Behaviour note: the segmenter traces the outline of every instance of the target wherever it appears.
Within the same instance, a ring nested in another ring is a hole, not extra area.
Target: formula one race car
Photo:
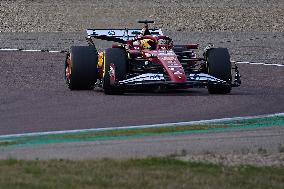
[[[70,52],[66,55],[65,72],[66,82],[70,90],[90,90],[96,87],[102,87],[106,94],[123,94],[127,89],[144,88],[186,88],[207,87],[210,94],[213,93],[223,94],[230,93],[232,87],[236,87],[240,85],[240,74],[236,65],[232,68],[232,64],[230,61],[230,56],[226,48],[214,48],[211,46],[206,47],[202,58],[198,57],[194,50],[199,48],[197,44],[179,45],[173,45],[173,41],[170,37],[163,35],[162,29],[148,29],[148,24],[154,21],[138,21],[145,24],[144,29],[87,29],[87,38],[88,46],[72,46]],[[116,42],[112,47],[100,52],[97,51],[94,43],[94,39],[98,39]],[[234,81],[232,81],[232,69],[235,75]]]

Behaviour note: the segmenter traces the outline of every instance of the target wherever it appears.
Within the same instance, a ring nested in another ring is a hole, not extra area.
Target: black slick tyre
[[[209,84],[207,88],[208,88],[208,92],[211,94],[226,94],[231,92],[231,78],[232,80],[231,71],[231,67],[230,56],[227,48],[214,48],[207,51],[207,60],[208,74],[217,78],[223,80],[227,82],[227,84]]]
[[[67,85],[68,86],[70,90],[90,90],[94,88],[97,78],[97,69],[98,55],[95,46],[72,46],[69,54],[67,54],[65,68],[65,77]]]
[[[104,72],[103,85],[104,93],[107,94],[111,95],[116,94],[123,94],[124,92],[124,87],[122,86],[117,86],[117,82],[126,79],[127,70],[127,66],[128,60],[127,55],[124,49],[118,48],[110,48],[105,50],[104,58]]]

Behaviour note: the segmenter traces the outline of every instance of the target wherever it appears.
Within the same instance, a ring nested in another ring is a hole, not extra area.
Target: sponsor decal
[[[177,66],[179,65],[175,66],[168,66],[168,68],[182,68],[182,66]]]
[[[222,80],[210,75],[202,73],[198,74],[190,74],[189,76],[190,80],[201,81],[211,81],[215,82],[226,83],[226,81]]]
[[[178,70],[179,71],[177,71],[172,74],[176,75],[179,75],[184,74]]]
[[[161,78],[157,73],[156,75],[152,75],[150,76],[150,80],[160,80]]]
[[[166,62],[169,64],[172,64],[176,62],[172,60],[171,60]]]
[[[147,74],[142,74],[125,80],[121,81],[119,81],[119,84],[127,84],[131,83],[142,84],[143,82],[152,81],[162,81],[166,79],[164,78],[163,74],[157,74],[149,73]]]
[[[159,55],[166,55],[171,56],[175,55],[173,51],[172,51],[162,50],[164,51],[159,51]]]
[[[115,35],[115,31],[112,30],[108,32],[109,37],[110,36],[114,36]]]
[[[175,57],[173,56],[166,56],[161,58],[164,60],[167,61],[174,61],[175,59]]]
[[[174,67],[178,66],[181,67],[181,65],[177,63],[170,63],[169,62],[168,67]]]
[[[182,66],[180,64],[176,63],[168,63],[168,67],[171,71],[180,70],[182,69]]]
[[[161,55],[165,56],[166,55],[171,56],[176,55],[172,52],[166,51],[161,51],[160,50],[159,55]]]

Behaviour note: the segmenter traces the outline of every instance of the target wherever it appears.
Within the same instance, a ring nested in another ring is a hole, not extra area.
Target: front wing
[[[165,78],[163,74],[149,73],[145,73],[147,74],[142,74],[125,80],[119,81],[118,81],[117,85],[130,86],[152,85],[167,85],[173,87],[187,87],[198,88],[207,86],[208,84],[229,85],[226,81],[217,78],[207,74],[203,73],[193,74],[189,74],[187,77],[187,81],[185,82],[177,83],[179,82],[167,81]]]

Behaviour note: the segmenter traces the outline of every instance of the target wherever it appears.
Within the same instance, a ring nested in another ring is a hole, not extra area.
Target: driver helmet
[[[154,41],[151,39],[142,39],[140,42],[140,47],[143,49],[154,49],[155,45],[155,41]]]

